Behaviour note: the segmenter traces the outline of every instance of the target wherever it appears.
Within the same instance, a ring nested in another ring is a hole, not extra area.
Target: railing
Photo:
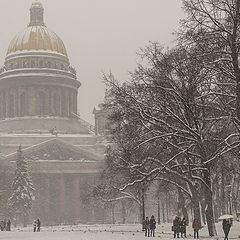
[[[0,74],[1,74],[1,77],[10,76],[8,75],[29,74],[40,74],[38,75],[45,74],[57,74],[66,76],[72,78],[76,80],[76,73],[75,75],[74,71],[65,71],[60,69],[44,68],[17,68],[19,69],[14,69],[6,71],[2,71]]]
[[[77,114],[73,112],[70,113],[79,119],[77,120],[84,126],[92,133],[95,133],[95,127],[86,121],[81,118],[80,115]]]

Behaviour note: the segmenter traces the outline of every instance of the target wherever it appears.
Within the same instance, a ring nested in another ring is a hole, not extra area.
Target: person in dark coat
[[[40,232],[41,223],[39,219],[38,218],[36,222],[37,226],[37,232]]]
[[[199,238],[199,230],[201,229],[201,225],[199,220],[198,219],[194,219],[193,222],[192,227],[194,231],[194,238],[197,238],[195,237]]]
[[[150,219],[150,235],[151,237],[155,237],[156,222],[156,221],[153,215],[152,215]]]
[[[146,217],[146,218],[143,223],[143,224],[145,231],[145,237],[149,236],[147,237],[151,236],[149,235],[150,227],[150,222],[148,217]]]
[[[186,239],[186,228],[188,224],[185,218],[183,218],[180,224],[180,227],[181,237],[185,237]]]
[[[3,225],[3,221],[1,221],[0,224],[0,230],[3,231],[4,230]]]
[[[174,238],[177,238],[175,237],[179,238],[180,227],[180,223],[181,221],[179,217],[177,215],[173,221],[173,224],[172,229],[174,233]]]
[[[6,224],[6,231],[11,231],[11,221],[9,219]]]
[[[228,236],[230,229],[232,225],[232,224],[230,220],[231,219],[224,219],[222,223],[223,230],[225,235],[224,240],[228,240]]]
[[[7,227],[7,223],[5,219],[3,222],[3,229],[5,232],[7,228],[5,227]]]

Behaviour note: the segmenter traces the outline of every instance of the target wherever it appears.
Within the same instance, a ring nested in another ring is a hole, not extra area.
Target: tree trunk
[[[213,208],[213,201],[211,187],[210,170],[209,168],[207,172],[206,170],[204,173],[204,180],[207,185],[208,186],[204,186],[204,191],[206,207],[205,213],[206,211],[206,219],[208,228],[209,236],[211,237],[216,235],[216,231],[214,219]]]
[[[159,195],[157,201],[158,199],[158,215],[157,217],[158,221],[159,226],[161,222],[160,219],[160,198]]]
[[[235,199],[233,204],[234,204],[235,213],[239,212],[238,211],[238,200],[239,196],[240,184],[240,177],[238,173],[237,177],[236,190]]]
[[[165,201],[162,201],[162,217],[163,223],[166,223],[165,212]]]
[[[221,171],[221,211],[222,211],[221,213],[222,215],[226,214],[226,208],[225,193],[225,178],[224,169],[224,165],[222,165],[221,168],[222,168]]]
[[[122,223],[125,224],[126,222],[126,210],[125,203],[122,199],[121,203],[122,207]]]
[[[112,220],[112,224],[115,224],[115,204],[112,203],[111,206]]]
[[[142,191],[142,230],[144,228],[143,223],[145,219],[145,192],[143,188]]]
[[[204,200],[200,201],[201,209],[202,220],[204,225],[206,225],[206,216],[205,211],[206,207],[205,200],[203,201]]]
[[[21,221],[23,225],[23,227],[27,227],[27,214],[26,213],[22,213],[21,216]]]
[[[166,192],[166,199],[165,197],[166,201],[166,219],[168,223],[169,221],[169,206],[170,208],[169,203],[169,199],[168,192]]]
[[[193,197],[192,195],[191,203],[192,201],[193,215],[194,219],[198,219],[201,226],[201,216],[200,209],[199,194],[198,195],[197,191],[194,190],[193,192],[192,190]]]
[[[105,222],[105,212],[106,210],[105,205],[102,210],[102,224],[106,223]]]
[[[185,199],[182,191],[179,187],[178,189],[178,198],[179,196],[178,201],[178,207],[180,211],[181,211],[183,216],[186,220],[188,222],[189,220],[187,210],[185,204]]]

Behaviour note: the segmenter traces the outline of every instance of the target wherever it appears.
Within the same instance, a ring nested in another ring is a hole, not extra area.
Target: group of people
[[[184,217],[181,221],[181,218],[177,216],[176,216],[174,220],[173,221],[172,231],[174,232],[174,238],[185,237],[186,239],[186,227],[188,226],[188,222]],[[198,219],[194,219],[192,225],[192,227],[194,231],[194,238],[199,238],[199,230],[202,228],[201,225],[200,221]],[[181,233],[181,237],[180,235]]]
[[[34,219],[33,226],[33,231],[35,232],[37,232],[35,231],[40,232],[41,223],[39,219],[35,220]]]
[[[0,230],[3,231],[11,231],[11,221],[10,220],[6,221],[7,220],[3,220],[1,221],[0,222]]]
[[[156,221],[153,215],[152,215],[150,219],[150,221],[148,217],[146,217],[146,218],[143,222],[143,229],[145,232],[145,237],[155,237]]]
[[[188,224],[187,220],[184,217],[181,221],[181,218],[177,216],[176,216],[174,220],[173,221],[172,231],[174,232],[174,238],[179,238],[181,233],[181,237],[186,237],[186,228]]]
[[[181,233],[181,237],[186,237],[186,228],[188,224],[185,218],[182,219],[179,217],[177,215],[173,221],[172,231],[174,232],[174,238],[179,238]],[[223,230],[225,235],[224,240],[228,240],[228,236],[230,229],[232,225],[232,220],[230,219],[224,219],[222,223]],[[199,219],[194,219],[192,225],[192,226],[194,233],[194,238],[199,238],[199,231],[202,227],[200,222]]]

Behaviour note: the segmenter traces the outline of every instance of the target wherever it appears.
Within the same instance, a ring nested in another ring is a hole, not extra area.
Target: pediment
[[[43,160],[50,161],[74,161],[72,160],[79,161],[99,161],[103,159],[103,156],[97,154],[85,149],[82,147],[78,147],[74,146],[56,138],[55,138],[27,148],[22,150],[22,153],[25,159],[35,161],[41,160],[42,162]],[[9,160],[12,161],[16,160],[17,156],[17,152],[15,152],[5,157]]]

